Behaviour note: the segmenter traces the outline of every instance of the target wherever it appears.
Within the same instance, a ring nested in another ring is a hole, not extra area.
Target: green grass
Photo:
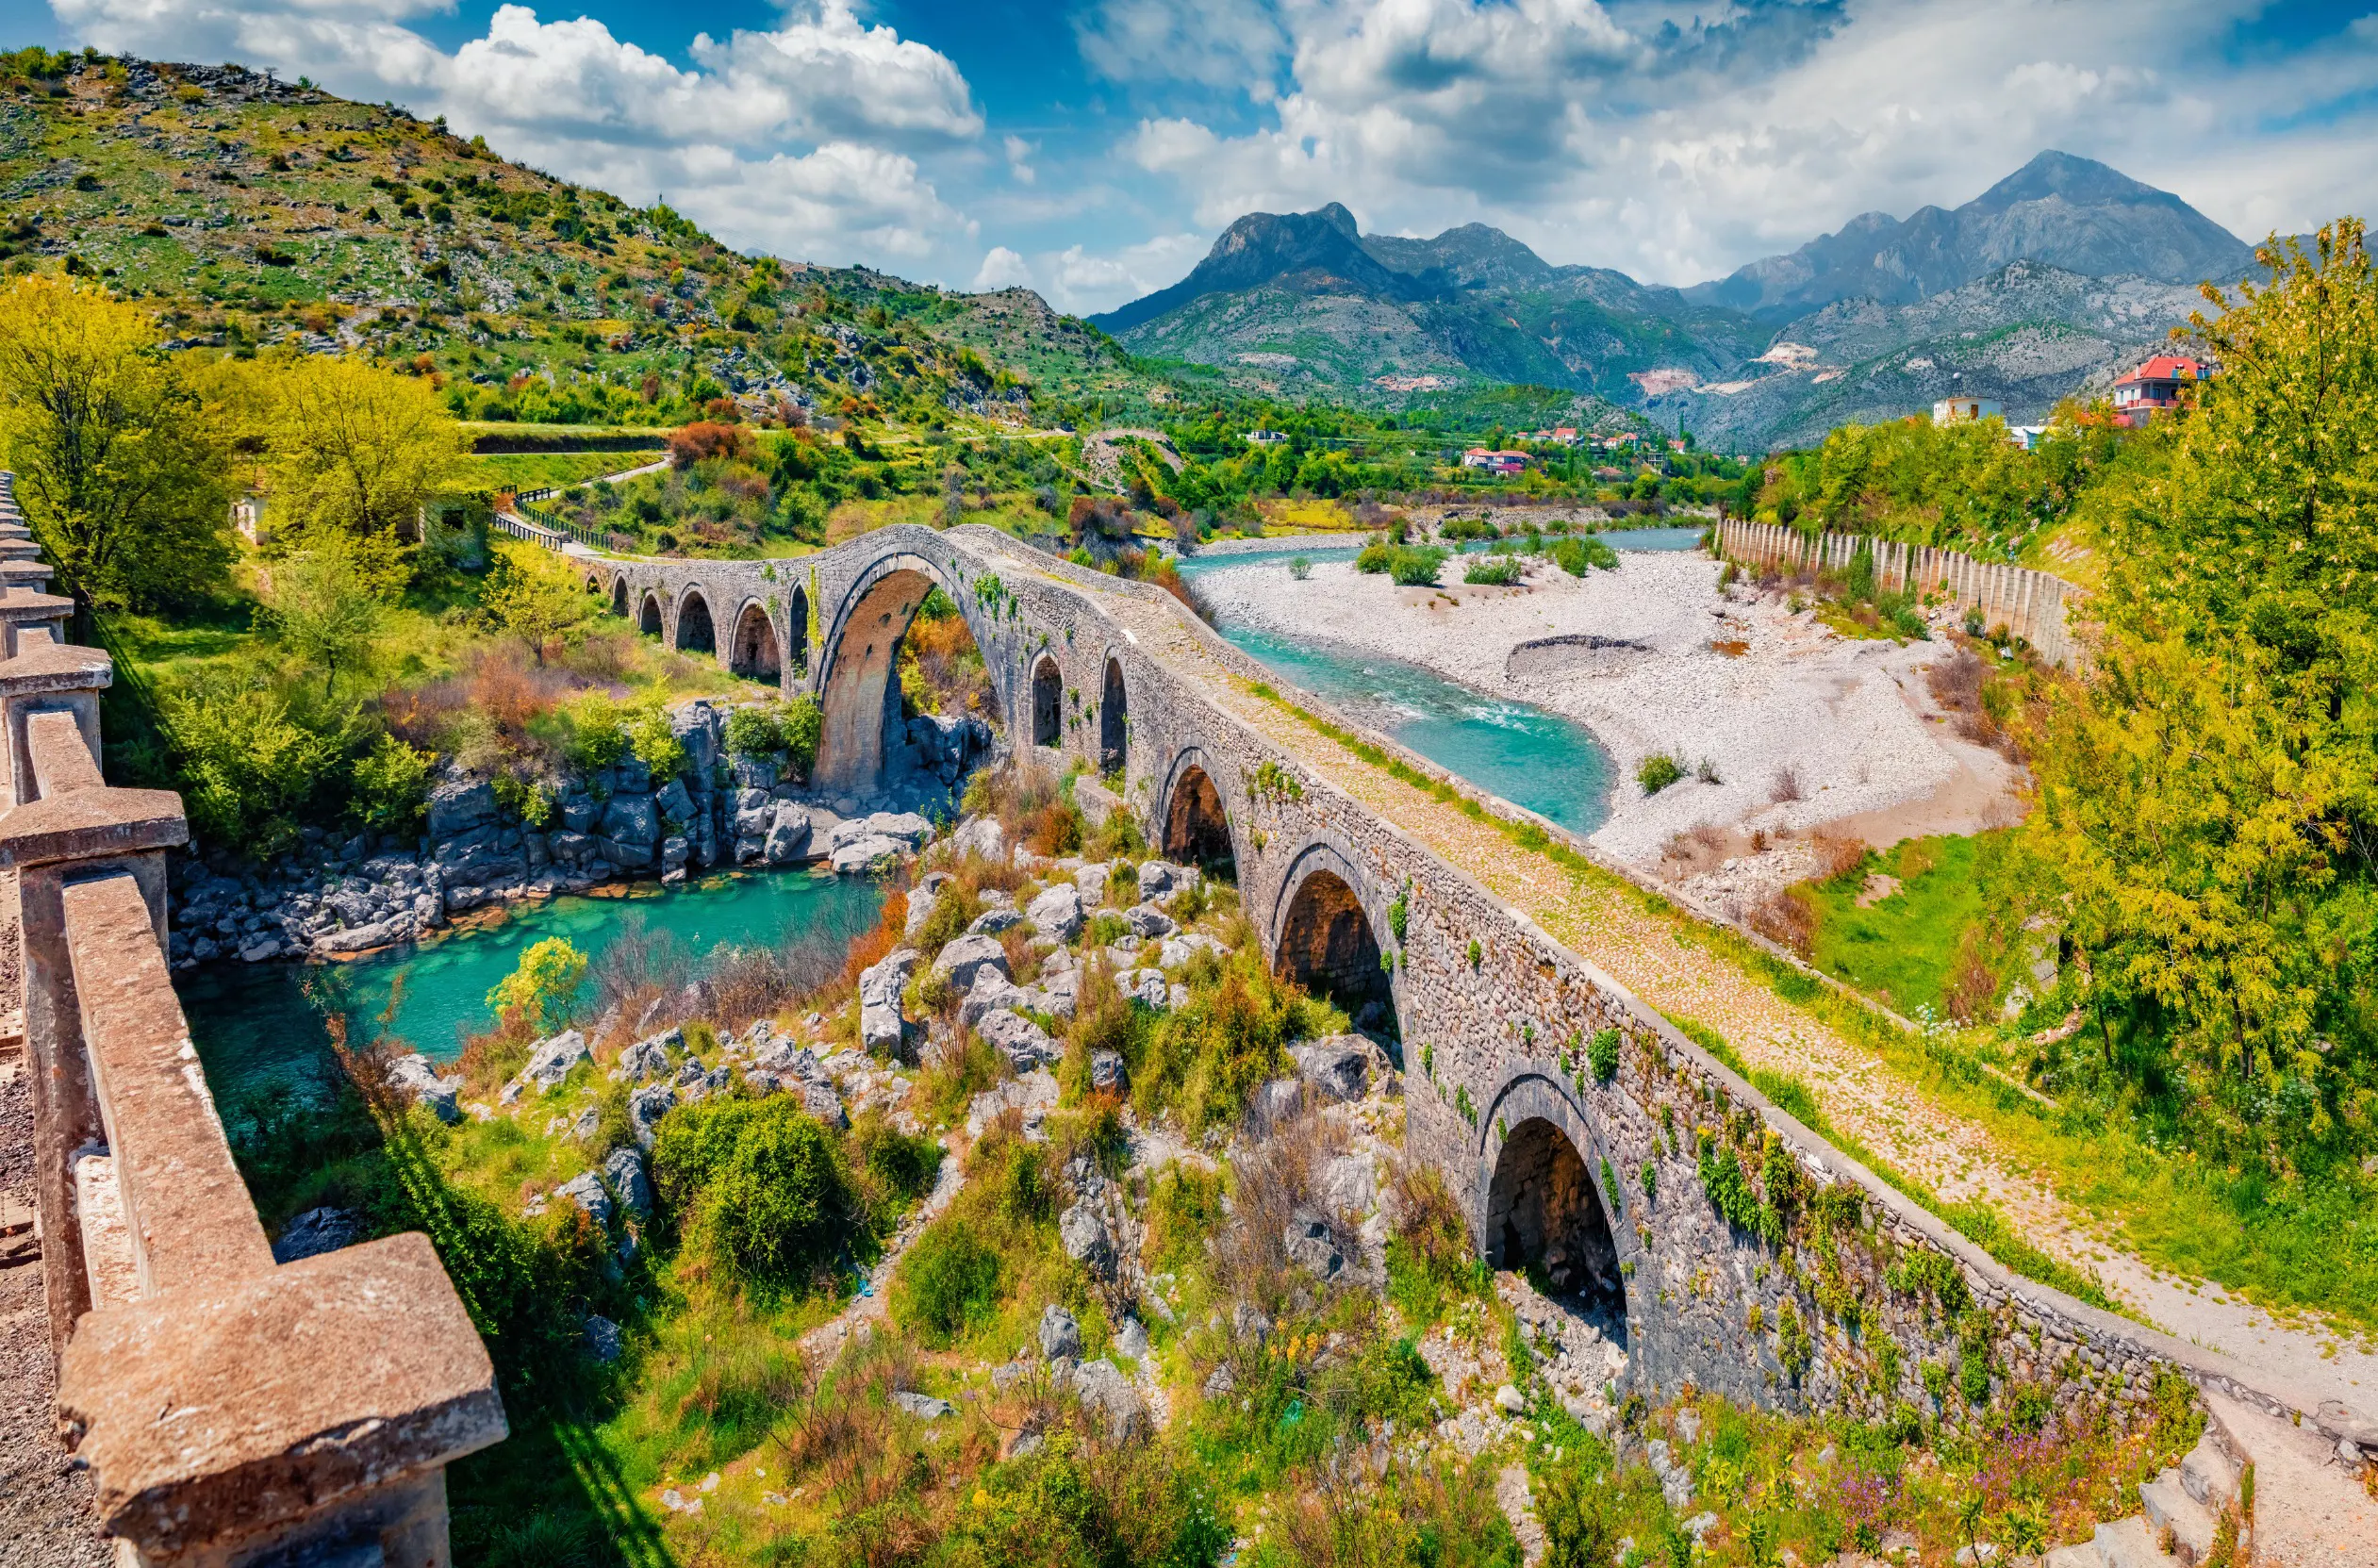
[[[659,459],[662,454],[649,452],[486,454],[467,459],[460,478],[464,487],[484,489],[561,487],[645,466]]]
[[[1939,1015],[1965,932],[1984,914],[1981,885],[1976,874],[1981,839],[1963,836],[1910,839],[1835,879],[1801,890],[1818,917],[1810,955],[1815,966],[1868,992],[1903,1014],[1927,1006]],[[1868,874],[1878,871],[1900,880],[1899,888],[1862,909],[1857,903]]]

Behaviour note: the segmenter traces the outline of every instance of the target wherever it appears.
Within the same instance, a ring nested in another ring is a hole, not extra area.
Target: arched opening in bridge
[[[639,618],[639,630],[644,635],[660,636],[664,630],[664,616],[659,597],[656,592],[648,592],[643,598]]]
[[[872,791],[883,782],[887,767],[912,767],[937,773],[950,755],[947,734],[909,723],[926,710],[944,719],[971,718],[999,726],[999,697],[964,614],[926,571],[911,569],[891,571],[872,584],[841,618],[823,654],[828,660],[820,699],[824,716],[816,777],[822,787],[852,792]]]
[[[699,590],[689,590],[680,605],[674,645],[681,652],[716,653],[716,637],[711,614],[705,600]]]
[[[1392,990],[1381,964],[1381,951],[1355,891],[1336,873],[1322,868],[1310,873],[1298,886],[1281,928],[1274,966],[1280,975],[1330,999],[1346,1011],[1358,1027],[1397,1038],[1397,1026]]]
[[[781,680],[783,668],[776,631],[764,605],[754,602],[746,605],[739,615],[731,646],[730,669],[734,674],[755,681],[773,682]]]
[[[1127,759],[1128,731],[1128,698],[1118,658],[1110,657],[1106,663],[1099,715],[1100,734],[1099,767],[1102,774],[1124,770]]]
[[[1191,764],[1175,784],[1164,824],[1163,848],[1165,857],[1173,862],[1214,867],[1229,867],[1234,860],[1232,841],[1217,788],[1202,767]]]
[[[1626,1307],[1624,1281],[1612,1231],[1584,1159],[1561,1127],[1543,1117],[1529,1117],[1511,1129],[1504,1140],[1489,1190],[1485,1230],[1488,1262],[1495,1268],[1519,1270],[1539,1265],[1557,1295],[1575,1297],[1601,1322],[1604,1332],[1624,1344]]]
[[[1034,668],[1032,685],[1032,740],[1035,746],[1055,747],[1062,745],[1062,675],[1054,658],[1044,654]]]
[[[805,588],[797,586],[792,590],[788,615],[790,667],[797,674],[807,674],[810,654],[808,630],[810,603]]]
[[[624,619],[628,615],[630,606],[627,582],[623,575],[616,581],[611,598],[611,612]]]

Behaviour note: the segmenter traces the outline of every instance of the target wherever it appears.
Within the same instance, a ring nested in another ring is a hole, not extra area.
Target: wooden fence
[[[1844,573],[1861,550],[1872,550],[1877,586],[1886,589],[1943,597],[1959,605],[1978,608],[1986,627],[2022,637],[2051,666],[2070,666],[2080,652],[2072,627],[2073,602],[2086,597],[2086,591],[2052,574],[2001,563],[1987,563],[1954,551],[1834,532],[1810,536],[1790,526],[1728,520],[1720,524],[1719,554],[1745,566]]]

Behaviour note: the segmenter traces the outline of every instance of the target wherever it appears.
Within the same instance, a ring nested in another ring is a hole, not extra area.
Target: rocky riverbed
[[[867,797],[818,792],[773,757],[729,755],[723,739],[732,706],[699,698],[672,711],[671,727],[688,760],[676,775],[658,779],[632,754],[610,767],[570,777],[536,823],[501,802],[493,779],[450,768],[430,793],[424,829],[418,836],[365,832],[341,839],[308,827],[297,850],[271,864],[255,864],[222,850],[181,857],[172,870],[170,956],[176,969],[233,957],[246,962],[345,957],[414,940],[475,909],[647,877],[676,883],[694,871],[725,867],[786,867],[826,861],[845,875],[868,873],[924,845],[932,818],[953,815],[955,791],[972,767],[995,754],[1001,742],[981,719],[923,715],[907,722],[900,745],[888,749],[883,785]]]

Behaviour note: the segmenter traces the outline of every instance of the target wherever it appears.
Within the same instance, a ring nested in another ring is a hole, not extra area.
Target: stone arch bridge
[[[1109,776],[1169,856],[1233,861],[1244,908],[1276,970],[1330,994],[1400,1049],[1410,1153],[1444,1175],[1484,1257],[1498,1265],[1536,1264],[1623,1323],[1630,1385],[1656,1395],[1690,1385],[1761,1405],[1882,1414],[1900,1403],[1930,1410],[1923,1368],[1958,1357],[1957,1317],[1978,1305],[2024,1350],[2003,1355],[2001,1384],[2024,1369],[2059,1399],[2134,1398],[2163,1365],[2243,1393],[2227,1362],[2009,1273],[1797,1122],[1595,967],[1329,780],[1334,742],[1278,719],[1277,677],[1237,652],[1161,589],[1077,568],[991,529],[892,526],[810,556],[774,563],[570,557],[588,592],[664,641],[821,702],[820,784],[866,796],[899,739],[896,662],[900,641],[928,592],[938,587],[966,619],[1016,746]],[[1910,1253],[1935,1254],[1951,1267],[1907,1272]]]

